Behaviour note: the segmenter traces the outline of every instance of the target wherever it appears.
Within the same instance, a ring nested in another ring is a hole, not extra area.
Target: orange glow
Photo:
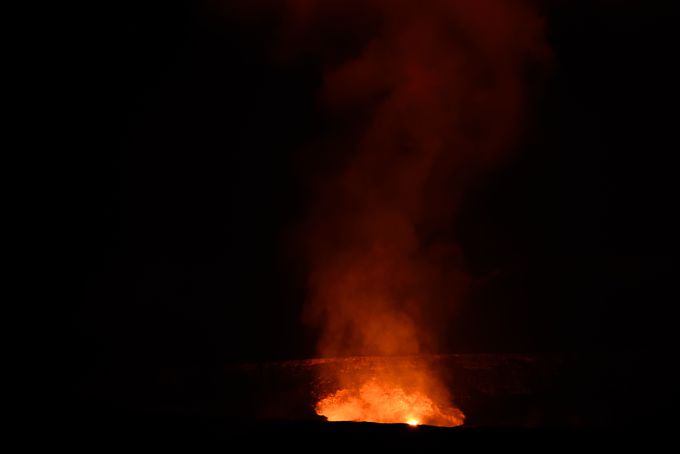
[[[329,121],[327,136],[314,138],[307,151],[310,173],[305,219],[299,226],[293,250],[303,258],[308,272],[308,301],[303,318],[321,331],[317,351],[322,358],[377,357],[376,368],[359,373],[343,367],[325,369],[319,376],[321,392],[315,410],[330,421],[363,421],[417,425],[457,426],[464,422],[463,412],[452,406],[448,380],[436,367],[399,366],[397,356],[422,357],[432,352],[450,351],[450,319],[473,281],[465,270],[465,256],[455,237],[456,212],[466,199],[463,195],[516,147],[525,107],[525,76],[530,63],[541,62],[547,54],[543,38],[543,21],[530,2],[507,0],[433,0],[425,2],[402,0],[288,0],[286,38],[281,53],[306,59],[316,53],[323,68],[319,106]]]
[[[434,395],[429,395],[423,390],[418,387],[403,387],[398,384],[370,379],[357,387],[342,388],[320,400],[316,406],[317,414],[324,416],[330,421],[358,421],[382,423],[405,423],[411,426],[416,426],[421,424],[450,427],[461,425],[464,421],[464,415],[460,410],[450,405],[444,399],[436,399]]]

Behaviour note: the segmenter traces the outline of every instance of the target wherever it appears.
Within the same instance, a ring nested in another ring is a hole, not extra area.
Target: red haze
[[[322,357],[369,355],[411,355],[438,351],[450,314],[465,292],[466,274],[452,228],[460,196],[478,176],[492,168],[509,154],[521,130],[526,94],[526,71],[546,57],[542,21],[529,2],[514,0],[293,0],[256,4],[284,18],[276,53],[279,60],[310,58],[323,65],[323,83],[319,94],[320,108],[331,121],[325,136],[311,148],[318,166],[309,173],[309,205],[296,242],[309,268],[309,297],[305,320],[321,328],[318,349]],[[450,395],[434,370],[422,365],[407,369],[388,365],[366,376],[339,369],[323,379],[335,383],[336,389],[318,402],[316,411],[331,420],[419,423],[453,426],[463,423],[464,414],[450,404]]]
[[[318,351],[324,356],[371,354],[383,355],[410,354],[435,350],[449,313],[466,287],[459,249],[450,233],[459,196],[476,176],[491,168],[508,154],[522,126],[526,69],[545,55],[542,21],[527,2],[504,0],[430,0],[416,3],[411,0],[331,1],[298,0],[289,2],[282,55],[319,55],[325,65],[324,82],[320,95],[322,106],[341,125],[326,137],[318,152],[339,154],[335,167],[312,180],[313,196],[304,226],[304,253],[310,267],[310,298],[306,319],[323,327]]]

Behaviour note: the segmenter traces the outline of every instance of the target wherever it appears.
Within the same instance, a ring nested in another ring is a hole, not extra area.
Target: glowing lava
[[[357,388],[343,388],[327,396],[319,401],[316,406],[317,414],[324,416],[330,421],[358,421],[382,423],[404,423],[414,426],[421,424],[450,427],[457,426],[463,424],[464,416],[460,410],[446,403],[436,402],[422,391],[417,389],[405,389],[398,385],[394,385],[373,379],[367,381]]]

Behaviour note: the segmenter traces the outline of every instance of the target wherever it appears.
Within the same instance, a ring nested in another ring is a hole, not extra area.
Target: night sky
[[[113,370],[153,371],[178,368],[200,371],[205,378],[224,364],[315,357],[317,332],[300,321],[306,294],[304,265],[290,255],[290,230],[305,213],[304,167],[298,158],[301,149],[324,134],[331,122],[315,101],[323,79],[319,61],[309,58],[277,63],[271,52],[280,25],[275,16],[254,20],[242,18],[226,2],[177,0],[164,2],[117,2],[89,19],[83,36],[73,99],[76,156],[68,173],[69,198],[63,221],[69,225],[70,275],[75,279],[70,351],[78,386]],[[467,191],[455,227],[472,283],[471,292],[455,313],[445,351],[450,352],[599,352],[673,349],[677,341],[675,259],[670,252],[677,239],[677,115],[676,26],[665,3],[636,1],[553,1],[542,6],[553,56],[546,75],[530,89],[531,105],[524,137],[511,157]]]

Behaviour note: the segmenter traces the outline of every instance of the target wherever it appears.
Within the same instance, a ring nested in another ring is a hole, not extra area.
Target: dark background
[[[59,220],[67,225],[66,250],[74,290],[68,304],[73,306],[67,355],[75,389],[85,402],[102,402],[111,397],[96,384],[106,380],[132,383],[124,396],[131,402],[173,400],[176,388],[209,400],[224,364],[314,357],[315,333],[301,324],[300,315],[305,296],[303,266],[287,259],[283,250],[288,229],[304,212],[304,193],[294,154],[324,127],[315,101],[322,75],[316,61],[300,61],[274,66],[269,51],[276,36],[277,21],[245,23],[221,11],[215,2],[177,1],[116,3],[87,14],[77,41],[70,99],[74,157],[62,181],[69,191]],[[470,192],[459,217],[460,241],[475,285],[451,325],[450,352],[570,352],[671,351],[677,343],[677,285],[671,249],[676,241],[677,184],[674,157],[677,151],[677,28],[671,20],[670,2],[620,1],[563,1],[543,4],[555,64],[546,84],[538,91],[528,136],[514,158]],[[190,371],[182,387],[176,387],[177,370]]]

